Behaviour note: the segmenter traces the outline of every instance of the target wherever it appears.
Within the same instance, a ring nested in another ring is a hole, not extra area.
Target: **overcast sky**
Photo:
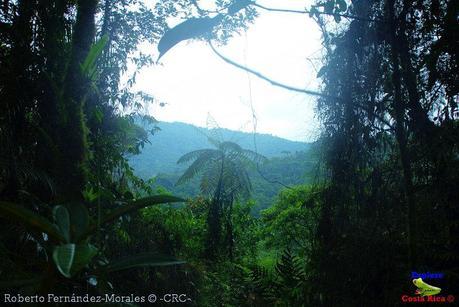
[[[213,117],[220,127],[249,132],[253,131],[253,124],[250,100],[253,105],[257,120],[257,132],[270,134],[293,140],[312,141],[317,134],[318,124],[314,116],[315,98],[275,87],[264,81],[224,62],[216,56],[205,42],[190,41],[180,43],[170,50],[161,60],[161,64],[143,69],[137,79],[136,90],[141,90],[154,96],[158,101],[166,103],[164,107],[154,104],[149,107],[149,113],[161,121],[179,121],[205,127],[209,113]],[[259,9],[260,15],[245,33],[231,39],[227,46],[218,47],[219,51],[229,58],[256,70],[277,81],[300,88],[317,89],[316,69],[320,68],[319,60],[321,56],[322,48],[320,40],[321,34],[316,24],[307,15],[267,12]],[[270,7],[304,9],[310,1],[292,0],[260,0],[256,2]],[[314,66],[308,59],[313,60]]]

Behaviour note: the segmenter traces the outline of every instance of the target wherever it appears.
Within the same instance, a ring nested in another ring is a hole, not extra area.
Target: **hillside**
[[[163,187],[179,196],[186,197],[193,197],[199,194],[199,180],[197,179],[180,186],[174,185],[188,165],[177,165],[176,161],[185,153],[199,149],[213,147],[208,141],[207,135],[235,142],[245,148],[254,150],[253,134],[225,129],[210,130],[183,123],[168,123],[162,122],[157,125],[162,129],[150,137],[150,143],[145,146],[140,155],[130,157],[130,163],[136,174],[144,179],[150,179],[154,177],[157,187]],[[315,171],[315,160],[312,156],[311,144],[292,141],[265,134],[256,134],[256,139],[258,152],[269,158],[268,162],[259,166],[258,170],[253,166],[249,171],[253,186],[252,196],[256,203],[254,211],[258,211],[269,206],[284,185],[294,185],[312,181]]]
[[[218,137],[224,140],[232,141],[237,143],[244,148],[254,150],[254,142],[253,134],[225,129],[218,129],[211,130],[194,126],[194,125],[176,122],[172,123],[164,122],[159,122],[158,127],[162,129],[149,138],[151,144],[146,144],[140,155],[134,156],[129,159],[131,165],[135,170],[137,175],[145,179],[153,177],[160,173],[174,173],[181,172],[186,166],[176,164],[177,160],[184,154],[191,151],[199,149],[213,147],[208,141],[208,136]],[[285,156],[287,154],[299,151],[306,151],[310,145],[306,143],[290,141],[282,138],[266,134],[256,134],[256,140],[258,152],[268,158]]]

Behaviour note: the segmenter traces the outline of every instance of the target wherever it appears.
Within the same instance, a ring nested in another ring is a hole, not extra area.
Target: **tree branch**
[[[258,72],[254,70],[237,63],[234,61],[224,56],[216,50],[212,43],[209,40],[208,43],[214,53],[220,58],[224,61],[231,65],[250,73],[268,82],[274,86],[301,93],[311,95],[323,97],[328,98],[334,98],[338,99],[339,98],[323,94],[319,92],[299,88],[290,86],[273,80]]]
[[[256,76],[261,79],[266,81],[275,86],[288,90],[310,95],[317,96],[330,99],[335,99],[340,101],[344,101],[341,97],[333,96],[310,90],[293,87],[273,80],[267,77],[259,72],[237,63],[234,61],[224,56],[216,50],[210,40],[208,40],[208,43],[214,53],[221,59],[229,64],[247,72]],[[389,122],[382,117],[375,113],[371,111],[366,107],[357,103],[355,100],[352,104],[356,107],[376,117],[382,122],[387,125],[392,129],[394,128]],[[284,184],[280,183],[281,184],[285,186]]]
[[[288,13],[305,14],[317,14],[333,16],[339,16],[345,18],[363,21],[369,21],[367,22],[376,21],[382,21],[378,19],[369,18],[358,16],[348,14],[334,13],[321,12],[319,11],[312,12],[308,10],[300,10],[284,9],[270,8],[253,2],[251,5],[255,6],[264,10],[274,12]]]

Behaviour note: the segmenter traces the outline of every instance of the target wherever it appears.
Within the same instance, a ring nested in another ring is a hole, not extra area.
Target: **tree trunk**
[[[81,72],[80,65],[84,62],[95,36],[95,16],[98,0],[79,0],[78,5],[77,18],[73,33],[71,56],[66,76],[64,82],[62,101],[62,108],[60,116],[60,129],[59,148],[61,153],[58,175],[58,183],[61,188],[61,200],[78,200],[82,197],[81,192],[85,187],[87,180],[87,163],[88,155],[87,132],[83,110],[84,101],[89,90],[89,81]]]
[[[215,193],[210,205],[208,217],[207,219],[208,229],[207,250],[206,250],[208,258],[211,259],[215,257],[215,253],[218,249],[220,245],[221,231],[221,220],[222,202],[224,190],[223,176],[224,170],[224,165],[225,157],[222,152],[221,162],[221,166],[219,179]]]
[[[403,79],[408,95],[409,114],[412,119],[412,124],[413,130],[416,134],[418,136],[424,139],[429,138],[432,125],[432,123],[429,119],[427,113],[423,108],[421,104],[419,94],[417,88],[417,79],[411,60],[409,52],[409,43],[406,34],[406,21],[407,15],[406,10],[411,7],[413,1],[408,1],[404,0],[404,7],[398,19],[399,21],[400,19],[398,33],[392,32],[395,36],[394,46],[398,47],[394,49],[398,54],[400,58],[401,69],[401,76]],[[395,17],[391,20],[395,22]]]
[[[416,268],[416,240],[414,236],[416,232],[415,225],[415,201],[413,185],[413,178],[411,166],[411,161],[407,146],[407,138],[405,128],[405,114],[406,108],[402,98],[399,54],[397,36],[396,20],[394,14],[394,4],[395,0],[390,0],[388,4],[389,18],[389,22],[391,26],[391,37],[390,41],[391,49],[391,59],[393,67],[392,78],[392,83],[394,95],[394,100],[393,107],[395,115],[396,126],[395,128],[396,138],[399,148],[403,175],[405,200],[407,204],[407,230],[408,252],[408,256],[412,270]]]

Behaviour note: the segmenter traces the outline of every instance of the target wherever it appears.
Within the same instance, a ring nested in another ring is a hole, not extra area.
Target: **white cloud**
[[[212,115],[221,127],[251,131],[250,88],[252,95],[252,101],[258,120],[257,131],[296,140],[310,140],[318,126],[314,118],[314,97],[304,95],[277,88],[254,76],[250,76],[250,83],[247,73],[220,60],[204,42],[192,41],[179,43],[162,58],[162,65],[143,69],[137,80],[136,88],[151,94],[161,101],[167,103],[165,107],[151,106],[149,112],[158,119],[164,121],[181,121],[205,127],[208,112]],[[246,33],[232,39],[227,46],[217,48],[226,56],[256,70],[277,81],[293,86],[312,89],[317,88],[316,72],[307,57],[319,57],[321,51],[320,32],[317,26],[307,15],[261,12],[260,16]],[[280,5],[297,4],[301,1],[264,1],[263,5]]]

